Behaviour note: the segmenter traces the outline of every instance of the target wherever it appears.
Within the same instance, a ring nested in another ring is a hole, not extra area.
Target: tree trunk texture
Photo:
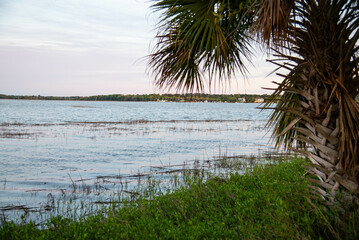
[[[311,162],[310,166],[306,166],[308,173],[317,178],[307,177],[308,181],[312,183],[310,186],[318,196],[326,200],[331,205],[338,201],[348,204],[350,202],[356,204],[359,208],[359,174],[358,167],[345,166],[345,160],[349,152],[342,149],[353,147],[352,151],[357,152],[359,146],[344,146],[353,139],[348,135],[357,129],[348,129],[351,125],[345,126],[342,118],[348,117],[346,111],[357,111],[352,116],[359,116],[358,106],[350,109],[343,108],[344,102],[349,100],[350,104],[358,104],[350,101],[350,97],[345,99],[338,88],[317,83],[315,86],[311,86],[302,75],[303,79],[300,89],[296,87],[284,87],[282,90],[287,93],[293,93],[299,96],[300,101],[296,101],[298,107],[282,109],[287,113],[296,118],[283,130],[282,134],[286,132],[290,129],[296,133],[292,138],[292,145],[291,149],[309,158]],[[349,154],[349,157],[358,157],[358,154]],[[342,142],[345,137],[348,141]],[[359,144],[355,139],[354,144]],[[358,122],[359,118],[353,120]],[[341,195],[337,195],[339,191]],[[348,159],[353,161],[354,159]]]
[[[275,51],[276,59],[268,60],[283,69],[289,70],[288,74],[277,74],[284,78],[270,98],[270,102],[265,108],[278,101],[268,125],[274,126],[274,136],[277,146],[283,145],[286,149],[290,148],[309,158],[312,164],[306,170],[317,178],[309,177],[313,190],[330,204],[337,201],[354,202],[359,210],[359,105],[354,100],[359,91],[359,67],[358,46],[359,32],[358,3],[354,1],[341,0],[335,1],[296,1],[297,15],[293,15],[291,19],[298,24],[288,25],[284,39],[287,44],[280,44]]]

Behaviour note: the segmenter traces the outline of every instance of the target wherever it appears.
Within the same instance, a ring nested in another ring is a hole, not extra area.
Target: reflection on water
[[[46,101],[0,100],[0,107],[0,208],[5,209],[9,206],[37,207],[47,202],[50,195],[63,194],[73,190],[74,183],[80,183],[84,186],[102,186],[92,192],[98,195],[110,192],[118,186],[120,180],[145,172],[154,172],[154,166],[177,165],[181,167],[184,162],[198,159],[203,160],[226,153],[230,155],[258,154],[259,149],[268,149],[268,136],[265,125],[268,112],[259,111],[257,104],[191,103],[174,103],[92,102]]]

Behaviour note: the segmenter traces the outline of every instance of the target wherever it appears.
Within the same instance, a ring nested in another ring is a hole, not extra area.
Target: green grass
[[[302,166],[306,162],[298,159],[274,165],[255,167],[244,175],[234,174],[225,179],[217,177],[204,181],[193,175],[192,183],[187,187],[182,187],[168,194],[158,194],[147,199],[141,198],[135,201],[125,203],[123,207],[103,210],[95,214],[75,221],[58,216],[49,219],[44,230],[40,230],[34,223],[18,224],[7,222],[1,227],[0,238],[5,239],[168,239],[333,239],[337,238],[348,239],[358,239],[359,216],[354,212],[346,211],[344,215],[331,209],[324,210],[318,201],[313,200],[306,182],[303,177],[305,171]]]

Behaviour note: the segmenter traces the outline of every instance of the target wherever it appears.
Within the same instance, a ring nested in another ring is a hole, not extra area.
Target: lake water
[[[167,165],[180,165],[186,161],[211,159],[211,157],[225,154],[230,155],[252,155],[270,148],[268,131],[265,126],[269,112],[257,109],[258,104],[244,103],[183,103],[161,102],[102,102],[56,101],[0,100],[0,209],[6,210],[10,206],[23,206],[35,208],[47,201],[49,193],[56,195],[70,190],[74,182],[94,184],[100,179],[109,179],[115,176],[130,177],[143,172],[148,172]]]

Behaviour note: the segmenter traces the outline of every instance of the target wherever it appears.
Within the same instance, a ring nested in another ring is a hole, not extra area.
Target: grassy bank
[[[324,211],[318,202],[311,198],[310,191],[304,178],[303,160],[295,160],[265,167],[256,167],[243,175],[233,174],[227,179],[215,177],[205,181],[194,174],[188,187],[182,187],[168,194],[153,193],[152,197],[123,203],[123,207],[114,207],[76,221],[58,217],[51,218],[46,225],[47,230],[41,230],[32,223],[21,224],[5,223],[1,228],[0,239],[55,239],[59,238],[76,239],[155,239],[159,238],[170,239],[303,239],[358,239],[359,218],[355,212],[339,212],[332,210]]]

